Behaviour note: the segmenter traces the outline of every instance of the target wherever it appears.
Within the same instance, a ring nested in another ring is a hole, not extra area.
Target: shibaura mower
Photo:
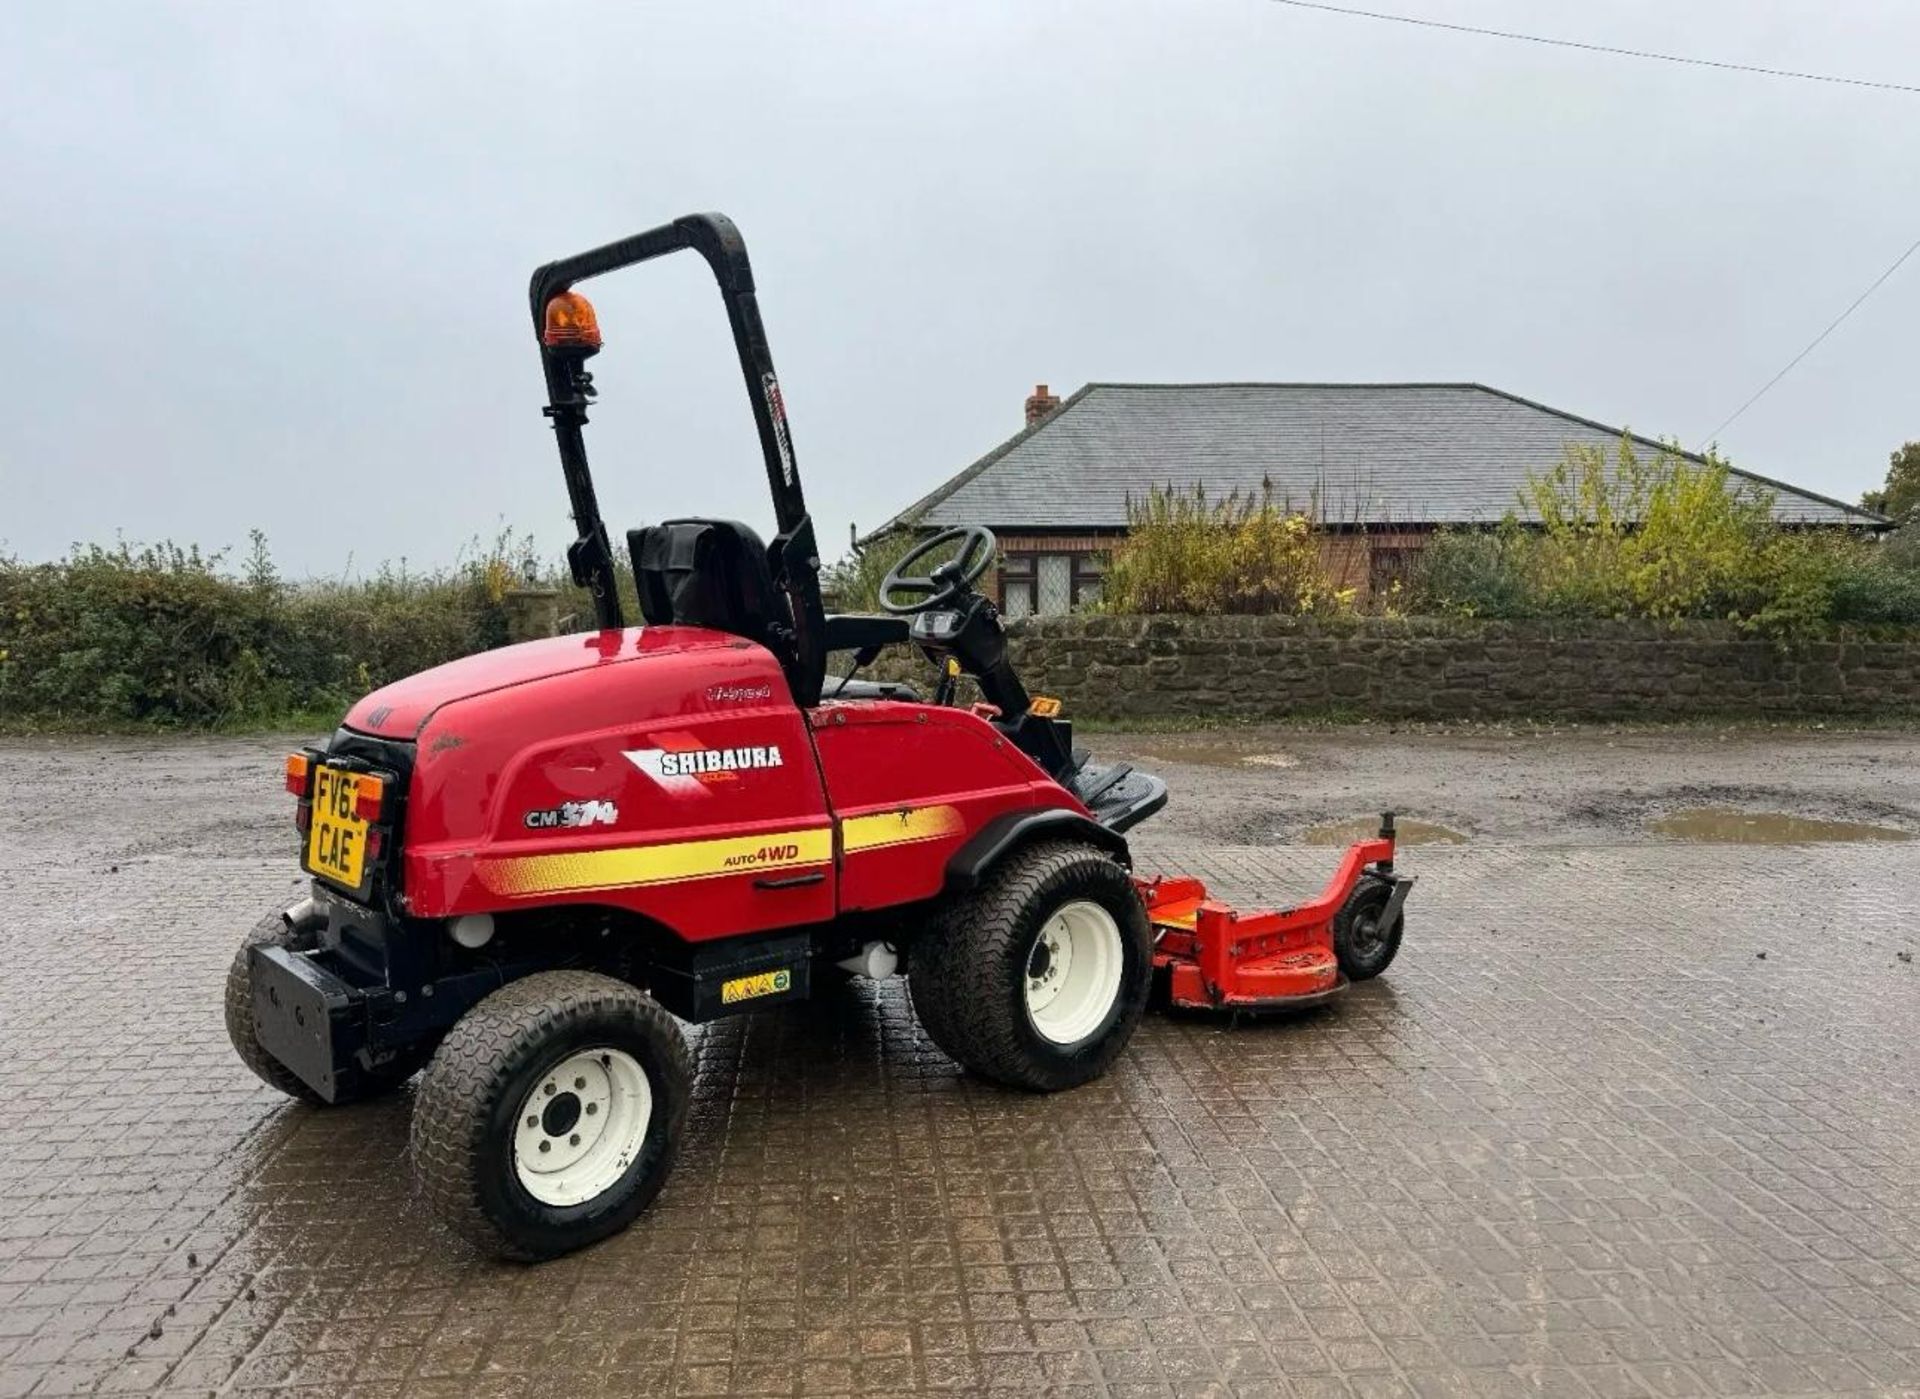
[[[273,910],[246,936],[226,981],[226,1023],[241,1059],[271,1086],[310,1104],[344,1104],[388,1091],[419,1072],[409,1153],[425,1199],[447,1223],[489,1249],[526,1260],[561,1254],[624,1228],[656,1195],[673,1162],[687,1116],[692,1065],[679,1025],[797,1001],[847,975],[906,975],[911,1004],[933,1042],[976,1076],[1024,1090],[1066,1090],[1101,1075],[1126,1046],[1157,984],[1174,1005],[1242,1011],[1312,1003],[1383,970],[1397,951],[1408,879],[1395,871],[1392,823],[1350,849],[1320,898],[1287,912],[1236,913],[1189,878],[1135,878],[1125,832],[1166,803],[1163,780],[1077,750],[1059,700],[1023,688],[994,602],[974,588],[996,552],[987,529],[948,530],[915,547],[884,580],[881,615],[824,615],[816,546],[743,242],[727,218],[702,214],[539,268],[530,301],[577,538],[568,562],[595,609],[593,631],[512,645],[422,672],[361,698],[329,740],[286,761],[310,891],[291,908]],[[645,625],[627,627],[583,441],[600,328],[577,283],[686,248],[702,256],[717,279],[748,391],[778,526],[771,544],[731,520],[674,519],[626,535]],[[888,646],[916,647],[939,677],[931,703],[909,686],[853,678]],[[981,699],[959,703],[954,676],[969,677]],[[851,658],[829,684],[829,655]]]

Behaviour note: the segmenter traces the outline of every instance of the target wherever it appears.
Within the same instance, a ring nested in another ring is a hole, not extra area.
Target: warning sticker
[[[746,1000],[785,992],[791,988],[791,970],[783,969],[729,980],[722,984],[722,1004],[732,1004]]]

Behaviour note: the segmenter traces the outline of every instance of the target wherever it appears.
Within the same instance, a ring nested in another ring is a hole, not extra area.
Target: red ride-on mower
[[[1353,847],[1320,900],[1285,913],[1240,914],[1208,899],[1196,880],[1133,878],[1125,832],[1166,802],[1159,778],[1086,758],[1056,700],[1029,696],[1015,672],[995,604],[975,589],[996,548],[986,529],[947,531],[914,550],[885,579],[882,616],[824,616],[815,544],[743,243],[728,219],[699,215],[538,269],[530,301],[577,537],[568,554],[573,576],[592,596],[597,629],[476,655],[394,683],[358,701],[332,738],[287,760],[311,892],[249,932],[227,978],[226,1021],[238,1054],[266,1083],[306,1102],[342,1104],[392,1089],[420,1070],[410,1152],[425,1197],[452,1227],[504,1255],[534,1260],[576,1248],[625,1227],[658,1191],[676,1156],[693,1069],[679,1025],[796,1001],[839,974],[907,974],[911,1002],[933,1042],[978,1076],[1031,1091],[1066,1090],[1100,1075],[1128,1043],[1160,970],[1173,1003],[1239,1009],[1310,1003],[1384,968],[1397,947],[1407,879],[1393,871],[1393,829]],[[758,430],[779,530],[770,545],[730,520],[678,519],[627,534],[644,626],[627,627],[582,441],[601,333],[577,282],[682,249],[700,253],[720,284]],[[932,703],[907,686],[854,679],[885,646],[915,646],[942,674]],[[954,702],[952,665],[977,683],[983,703]],[[846,675],[826,684],[829,653],[850,653]]]

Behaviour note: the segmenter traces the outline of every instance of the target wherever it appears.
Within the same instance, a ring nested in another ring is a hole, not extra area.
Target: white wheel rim
[[[1061,1046],[1076,1043],[1096,1031],[1111,1011],[1120,989],[1124,957],[1121,936],[1116,920],[1104,907],[1089,901],[1074,901],[1059,908],[1044,922],[1028,952],[1023,979],[1024,1002],[1033,1027],[1046,1039]]]
[[[537,1080],[521,1104],[515,1122],[513,1146],[514,1166],[519,1183],[537,1200],[553,1207],[586,1203],[609,1190],[625,1174],[644,1144],[652,1112],[652,1090],[646,1072],[634,1057],[618,1049],[600,1048],[579,1051],[553,1066]]]

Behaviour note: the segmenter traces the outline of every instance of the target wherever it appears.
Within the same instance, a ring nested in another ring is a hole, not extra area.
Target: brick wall
[[[1269,718],[1342,712],[1386,718],[1512,717],[1877,715],[1920,710],[1920,636],[1780,644],[1718,623],[1476,623],[1418,619],[1359,618],[1333,623],[1269,617],[1107,617],[1098,615],[1029,620],[1011,626],[1016,662],[1031,691],[1064,697],[1071,713],[1124,720],[1189,716]],[[882,674],[890,678],[922,677],[931,668],[902,652],[886,657]]]

